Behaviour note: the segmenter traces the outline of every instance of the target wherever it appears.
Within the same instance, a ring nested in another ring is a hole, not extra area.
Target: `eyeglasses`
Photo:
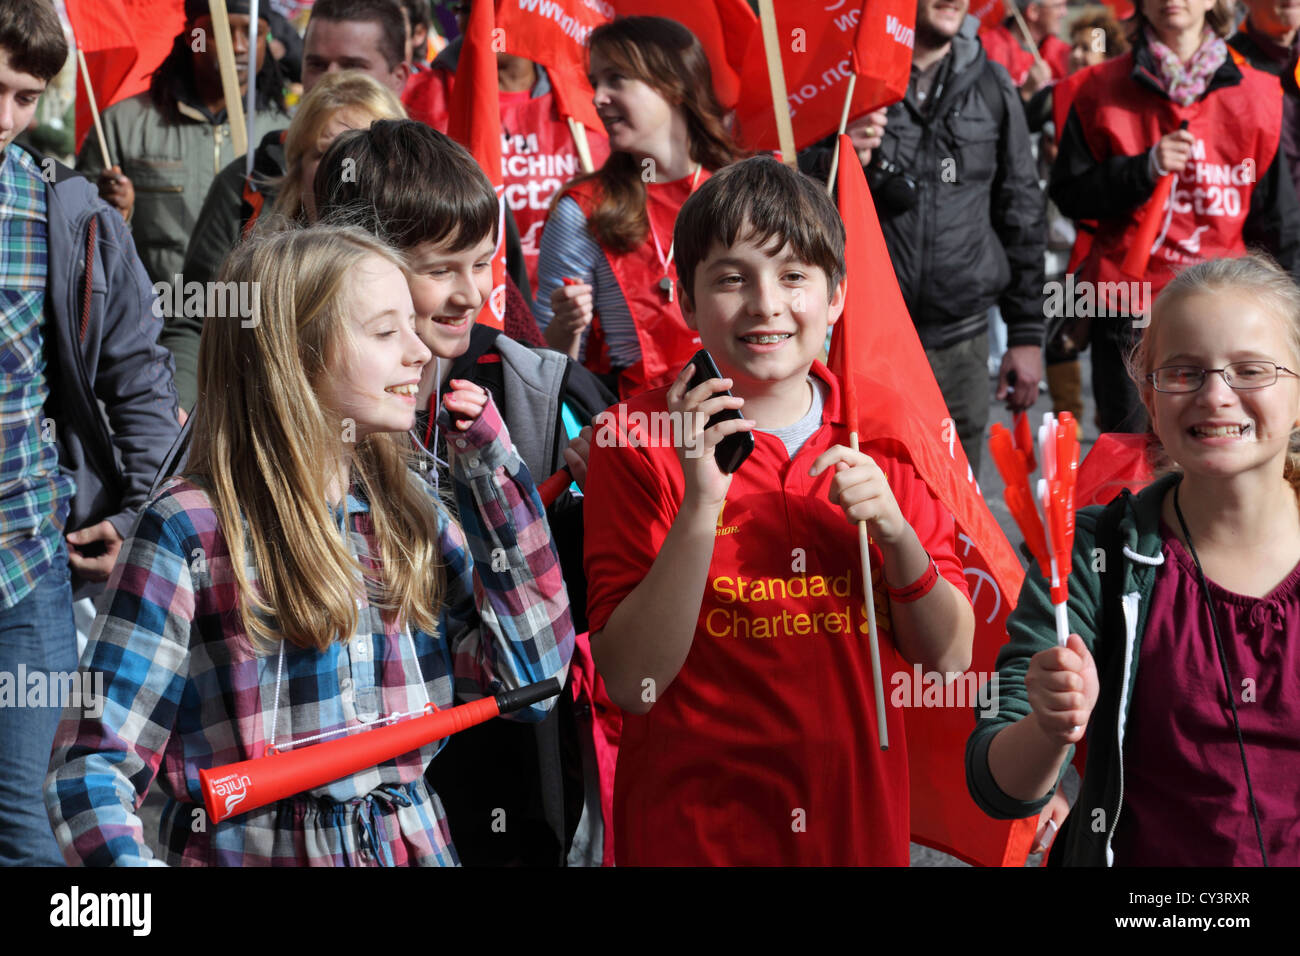
[[[1274,385],[1281,373],[1294,377],[1300,377],[1293,371],[1269,361],[1256,360],[1232,363],[1222,368],[1210,369],[1194,366],[1168,366],[1156,369],[1145,377],[1157,391],[1169,393],[1189,393],[1198,391],[1203,385],[1209,373],[1219,373],[1229,387],[1235,390],[1252,390]]]

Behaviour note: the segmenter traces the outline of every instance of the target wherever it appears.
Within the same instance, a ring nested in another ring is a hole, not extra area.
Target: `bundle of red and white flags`
[[[1037,495],[1030,492],[1029,475],[1036,467],[1028,419],[1023,412],[1016,416],[1014,437],[1002,424],[993,424],[990,437],[990,451],[1005,484],[1004,498],[1044,577],[1050,581],[1059,644],[1065,646],[1070,632],[1067,615],[1068,587],[1075,525],[1074,502],[1080,448],[1076,423],[1071,413],[1063,412],[1058,418],[1049,413],[1044,415],[1038,434],[1039,459],[1042,465],[1042,475],[1037,484]]]

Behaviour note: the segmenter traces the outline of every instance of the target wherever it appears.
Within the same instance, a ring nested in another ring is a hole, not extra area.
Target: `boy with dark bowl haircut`
[[[896,445],[864,435],[860,453],[850,450],[839,381],[816,359],[845,302],[844,230],[835,207],[816,183],[770,159],[758,156],[717,172],[683,205],[675,229],[681,311],[725,376],[689,390],[690,365],[669,388],[645,394],[598,420],[588,471],[585,552],[593,652],[612,699],[625,710],[614,801],[616,862],[634,865],[907,864],[909,857],[908,763],[901,715],[887,710],[890,750],[879,750],[856,523],[868,522],[883,674],[917,663],[932,671],[961,671],[970,665],[974,620],[955,547],[954,525]],[[712,450],[727,434],[750,431],[757,447],[733,475],[720,472]],[[673,444],[638,432],[636,422],[662,420],[665,409],[686,429]],[[737,408],[746,416],[703,429],[708,415]]]

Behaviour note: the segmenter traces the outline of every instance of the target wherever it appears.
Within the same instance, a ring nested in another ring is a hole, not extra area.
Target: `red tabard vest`
[[[642,357],[641,361],[623,370],[620,375],[619,394],[621,399],[669,385],[700,346],[700,337],[686,326],[675,298],[670,303],[658,284],[665,274],[653,237],[648,234],[641,246],[631,252],[621,253],[602,247],[632,316]],[[647,185],[647,209],[654,233],[665,256],[668,252],[677,213],[691,192],[691,176],[668,183]],[[593,322],[584,364],[595,373],[612,371],[597,317]],[[599,201],[600,185],[594,179],[570,187],[566,194],[572,196],[589,221]],[[675,283],[678,278],[674,261],[669,263],[667,275]],[[711,173],[703,169],[697,184],[702,184]]]
[[[535,289],[537,284],[537,263],[542,229],[554,194],[567,182],[582,172],[574,140],[567,123],[561,118],[555,106],[554,93],[550,92],[538,97],[517,99],[510,103],[503,93],[501,107],[502,141],[502,178],[505,198],[516,220],[529,279]],[[608,140],[602,135],[588,131],[588,141],[594,167],[598,169],[609,155]]]
[[[1059,146],[1076,92],[1088,78],[1095,67],[1086,67],[1064,78],[1052,86],[1052,103],[1056,142]],[[1076,272],[1091,248],[1096,227],[1096,222],[1092,220],[1080,220],[1077,224],[1076,239],[1066,269],[1067,274]]]
[[[1272,163],[1279,144],[1282,114],[1281,90],[1276,78],[1243,66],[1241,84],[1220,88],[1185,108],[1131,78],[1134,62],[1131,52],[1095,67],[1089,80],[1076,93],[1074,103],[1090,151],[1099,163],[1115,156],[1133,156],[1147,152],[1161,136],[1176,129],[1184,119],[1195,139],[1191,161],[1178,177],[1165,210],[1166,220],[1158,234],[1145,278],[1154,297],[1173,276],[1173,269],[1213,258],[1244,254],[1242,231],[1256,182]],[[1131,283],[1133,278],[1122,271],[1122,263],[1147,208],[1145,203],[1122,218],[1101,221],[1091,250],[1079,273],[1081,280],[1104,283]],[[1116,287],[1098,289],[1098,305],[1104,298],[1112,312],[1117,308]]]

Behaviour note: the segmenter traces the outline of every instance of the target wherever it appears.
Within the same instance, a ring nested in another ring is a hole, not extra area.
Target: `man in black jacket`
[[[997,304],[1007,324],[1009,348],[1002,361],[996,394],[1014,411],[1026,409],[1034,402],[1042,372],[1045,200],[1038,183],[1020,99],[1002,67],[988,62],[976,36],[979,21],[966,15],[970,0],[918,0],[913,65],[907,95],[888,109],[885,122],[864,130],[864,142],[881,141],[871,154],[868,174],[894,270],[952,417],[940,436],[945,441],[959,440],[977,475],[988,416],[988,311]]]

